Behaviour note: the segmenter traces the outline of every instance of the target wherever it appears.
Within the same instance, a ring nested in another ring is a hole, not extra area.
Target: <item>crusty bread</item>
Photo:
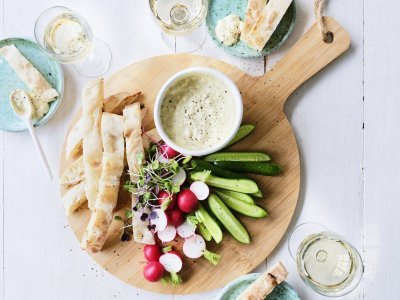
[[[82,248],[90,250],[94,252],[100,251],[104,244],[113,218],[113,211],[116,206],[117,202],[121,176],[123,171],[124,163],[124,148],[123,125],[123,117],[115,114],[103,113],[101,125],[101,134],[104,151],[101,166],[101,176],[97,195],[93,211],[88,225],[81,243]]]
[[[86,200],[85,189],[85,185],[84,181],[83,181],[70,188],[62,198],[63,203],[67,216],[68,216],[73,212],[79,208]]]
[[[88,206],[93,211],[99,185],[99,181],[101,174],[101,164],[103,151],[102,146],[101,130],[102,110],[104,98],[104,83],[102,78],[100,78],[89,82],[84,88],[82,98],[82,115],[81,124],[83,128],[83,157],[85,172],[86,196],[88,200]]]
[[[84,169],[83,157],[81,156],[71,164],[69,165],[62,175],[60,179],[60,185],[64,188],[68,188],[68,187],[76,185],[84,180],[85,176]]]

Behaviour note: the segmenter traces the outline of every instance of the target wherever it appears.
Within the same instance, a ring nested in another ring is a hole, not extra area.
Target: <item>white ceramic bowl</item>
[[[243,113],[243,104],[241,95],[239,90],[233,81],[227,76],[221,72],[211,68],[203,67],[194,67],[192,68],[185,69],[171,76],[160,90],[155,101],[154,110],[154,119],[157,130],[159,134],[166,144],[182,154],[194,156],[203,156],[217,151],[225,147],[232,139],[237,132],[241,124]],[[206,74],[220,80],[230,91],[234,99],[234,102],[236,106],[236,111],[235,124],[233,124],[231,132],[222,140],[212,148],[195,150],[186,149],[178,145],[169,138],[164,129],[162,124],[160,115],[161,113],[161,106],[164,100],[164,97],[169,88],[178,81],[194,73]]]

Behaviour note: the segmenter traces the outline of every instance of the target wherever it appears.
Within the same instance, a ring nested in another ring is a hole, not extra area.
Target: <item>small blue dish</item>
[[[215,300],[236,300],[240,294],[258,278],[262,273],[251,273],[240,277],[228,284],[219,294]],[[265,300],[300,300],[300,297],[294,289],[286,282],[282,282],[282,283],[276,286],[271,294],[266,297]]]
[[[14,44],[18,49],[44,77],[57,92],[59,95],[54,101],[50,103],[50,111],[34,124],[36,126],[40,126],[44,124],[53,116],[60,104],[62,98],[64,85],[64,78],[61,66],[58,62],[51,58],[35,43],[29,40],[18,38],[8,38],[0,41],[0,48],[7,45]],[[9,94],[16,88],[27,90],[29,90],[24,83],[20,79],[4,58],[0,54],[0,130],[16,132],[26,130],[26,126],[14,113],[9,102]]]
[[[218,47],[222,48],[225,51],[230,54],[238,57],[249,58],[264,57],[282,46],[292,32],[295,24],[296,16],[296,8],[295,1],[292,2],[275,31],[261,52],[258,51],[251,48],[241,41],[234,45],[229,47],[218,41],[215,32],[215,28],[219,20],[230,14],[238,15],[242,21],[244,21],[247,8],[248,0],[210,0],[206,22],[208,31],[212,39]]]

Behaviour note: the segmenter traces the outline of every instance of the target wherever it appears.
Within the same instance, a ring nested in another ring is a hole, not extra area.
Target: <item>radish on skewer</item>
[[[198,258],[202,256],[208,260],[214,265],[217,265],[220,259],[220,255],[211,252],[206,249],[206,245],[205,241],[202,236],[196,234],[186,239],[183,245],[183,251],[186,256],[190,258]]]

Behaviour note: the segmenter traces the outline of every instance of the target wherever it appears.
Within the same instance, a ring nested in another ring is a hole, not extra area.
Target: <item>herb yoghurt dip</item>
[[[221,143],[232,131],[235,124],[236,113],[236,108],[233,96],[227,86],[219,79],[210,75],[202,73],[195,73],[187,76],[172,84],[166,92],[161,107],[160,116],[162,125],[166,133],[172,141],[183,148],[190,150],[204,150],[212,148]]]

